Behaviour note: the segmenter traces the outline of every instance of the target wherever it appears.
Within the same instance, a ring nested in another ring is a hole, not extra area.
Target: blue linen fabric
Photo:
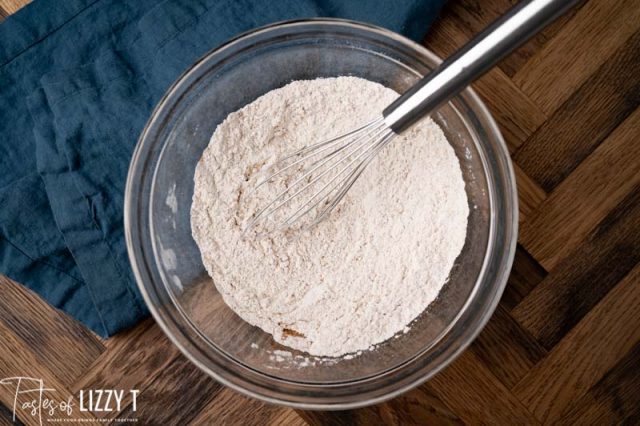
[[[104,338],[132,325],[147,315],[147,310],[133,278],[126,252],[123,227],[123,194],[130,157],[138,137],[153,108],[172,82],[194,61],[229,38],[247,30],[281,20],[321,16],[348,18],[383,26],[419,41],[445,0],[163,0],[64,0],[37,0],[0,24],[0,221],[0,272],[27,286],[56,307],[76,318]]]

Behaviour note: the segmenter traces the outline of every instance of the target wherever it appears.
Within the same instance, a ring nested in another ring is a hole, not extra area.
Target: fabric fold
[[[129,266],[124,239],[123,220],[124,187],[130,158],[138,137],[154,106],[175,79],[192,63],[212,49],[240,33],[278,21],[319,16],[341,17],[381,25],[419,40],[445,0],[361,0],[346,2],[335,0],[313,0],[264,2],[257,0],[141,0],[134,2],[118,0],[73,0],[61,3],[51,0],[37,0],[0,25],[0,132],[0,165],[8,171],[0,179],[0,271],[27,285],[55,306],[64,310],[105,338],[134,324],[146,315],[147,311]]]
[[[106,337],[134,324],[148,313],[132,275],[126,255],[122,211],[126,171],[135,140],[127,137],[138,130],[130,127],[144,119],[151,104],[146,98],[146,87],[136,87],[131,71],[112,51],[108,51],[94,62],[68,72],[51,74],[43,78],[43,96],[34,96],[29,99],[32,117],[41,117],[37,138],[38,170],[46,184],[52,209],[58,226],[86,282],[91,296],[90,300],[101,320],[104,329],[96,331]],[[126,145],[111,142],[117,140],[129,141]],[[39,137],[48,132],[54,137]]]

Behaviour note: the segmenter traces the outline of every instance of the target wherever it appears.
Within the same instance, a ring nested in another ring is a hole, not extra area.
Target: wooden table
[[[77,394],[79,389],[113,388],[141,390],[134,414],[129,400],[118,415],[123,418],[136,416],[141,424],[365,424],[382,423],[607,424],[640,421],[640,6],[637,0],[588,0],[509,57],[475,85],[499,123],[516,165],[521,213],[519,244],[510,281],[496,313],[474,344],[449,367],[423,386],[389,402],[365,409],[343,412],[305,412],[267,405],[226,389],[196,369],[171,345],[151,319],[109,340],[101,340],[15,283],[0,277],[0,378],[27,374],[42,378],[60,394]],[[515,0],[451,0],[423,43],[442,57],[447,55],[510,6]],[[0,386],[0,424],[11,423],[12,393]],[[1,0],[0,15],[6,16],[20,7],[24,0]],[[37,425],[37,418],[19,413],[21,422]]]

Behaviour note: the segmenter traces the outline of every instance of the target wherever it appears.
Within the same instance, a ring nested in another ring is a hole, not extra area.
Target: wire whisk
[[[393,132],[380,117],[348,133],[304,147],[278,160],[271,168],[272,172],[256,184],[252,192],[258,191],[261,187],[277,180],[284,181],[285,188],[255,214],[245,227],[245,232],[256,227],[257,223],[271,217],[278,211],[286,212],[284,218],[274,225],[272,231],[290,227],[301,218],[316,210],[318,214],[305,226],[313,226],[326,217],[343,198],[369,164],[392,138]],[[309,196],[302,198],[303,193]]]
[[[269,200],[252,215],[244,229],[245,233],[260,226],[269,232],[291,227],[306,217],[307,226],[313,226],[325,218],[337,206],[370,163],[394,137],[450,99],[491,68],[501,59],[580,0],[528,0],[519,3],[383,110],[381,116],[348,133],[323,141],[309,145],[278,160],[267,177],[259,181],[244,197],[251,197],[263,186],[276,184],[280,189],[275,197]],[[314,211],[316,216],[308,217]]]

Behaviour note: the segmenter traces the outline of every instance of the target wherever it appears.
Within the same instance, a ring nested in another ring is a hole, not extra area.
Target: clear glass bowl
[[[320,19],[280,23],[244,34],[210,53],[191,67],[170,89],[155,110],[139,140],[130,167],[125,198],[125,228],[130,259],[139,286],[152,313],[161,328],[189,359],[217,380],[245,394],[265,400],[305,409],[338,409],[359,407],[389,399],[427,380],[459,355],[480,331],[498,304],[513,260],[517,229],[517,205],[514,175],[506,147],[493,118],[470,88],[432,115],[444,131],[460,159],[471,209],[466,244],[439,298],[413,324],[410,331],[356,357],[304,367],[294,360],[279,361],[272,351],[281,349],[305,356],[275,343],[270,336],[240,319],[224,303],[203,266],[197,246],[191,236],[190,213],[195,167],[216,126],[229,114],[266,93],[295,80],[351,75],[378,82],[402,93],[441,61],[433,54],[417,44],[387,30],[348,21]]]

